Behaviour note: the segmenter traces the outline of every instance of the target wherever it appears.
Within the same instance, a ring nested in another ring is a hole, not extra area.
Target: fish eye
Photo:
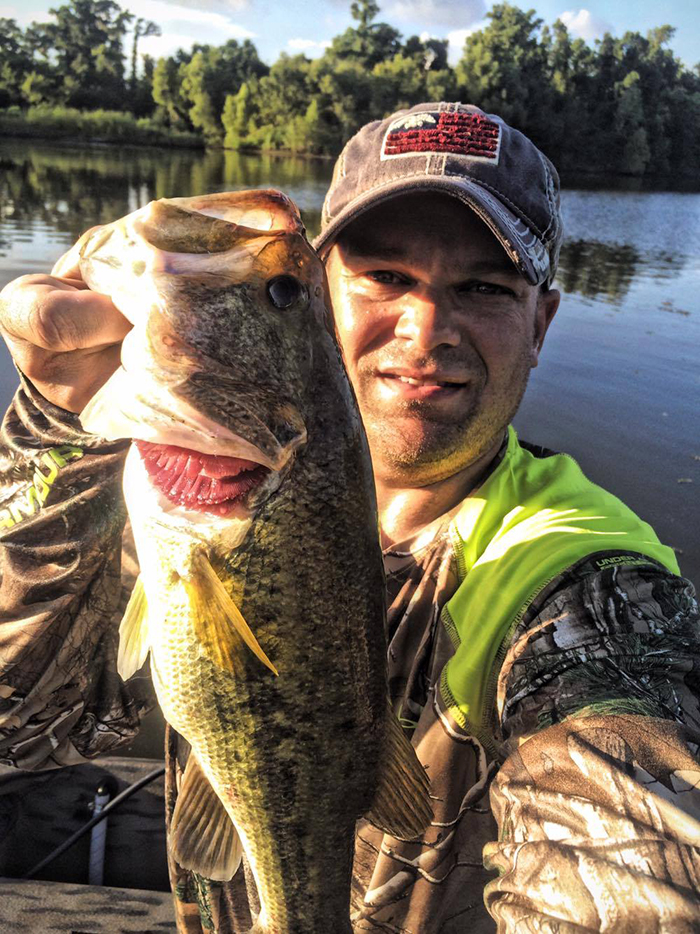
[[[276,308],[283,309],[289,308],[299,297],[302,291],[302,287],[299,281],[291,275],[280,275],[269,280],[267,284],[267,294],[270,301]]]

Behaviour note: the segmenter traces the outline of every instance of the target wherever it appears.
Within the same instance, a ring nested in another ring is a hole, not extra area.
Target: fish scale
[[[137,437],[127,457],[124,486],[142,571],[120,630],[120,672],[127,678],[150,655],[156,692],[166,718],[192,748],[171,826],[171,850],[181,866],[223,880],[236,871],[239,837],[257,886],[261,911],[252,931],[270,934],[348,934],[355,823],[364,815],[395,835],[416,836],[431,819],[426,776],[388,706],[383,568],[368,447],[326,307],[322,266],[304,238],[297,211],[279,192],[246,192],[158,202],[85,239],[81,269],[90,287],[107,292],[135,323],[122,351],[122,367],[81,414],[84,426],[107,437]],[[189,508],[179,498],[179,468],[200,484],[213,454],[259,463],[253,486],[226,502]],[[138,257],[151,272],[136,285],[114,270],[131,268]],[[162,476],[146,466],[168,454]],[[134,297],[139,289],[148,296],[138,317]]]

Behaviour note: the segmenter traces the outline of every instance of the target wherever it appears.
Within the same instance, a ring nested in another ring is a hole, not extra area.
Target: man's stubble
[[[487,372],[483,364],[473,380],[474,391],[470,393],[461,412],[444,414],[429,402],[412,400],[391,402],[391,412],[372,392],[374,369],[365,366],[358,376],[357,395],[370,446],[375,473],[385,479],[394,475],[399,482],[415,481],[417,485],[426,485],[452,475],[476,462],[502,439],[505,431],[518,410],[528,383],[531,367],[530,349],[524,347],[512,369],[508,383],[491,391]]]

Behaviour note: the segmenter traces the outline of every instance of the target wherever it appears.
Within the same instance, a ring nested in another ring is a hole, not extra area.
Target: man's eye
[[[405,284],[407,280],[405,278],[398,274],[389,270],[373,270],[365,273],[365,277],[371,281],[379,284],[392,285]]]
[[[513,296],[516,294],[510,289],[497,283],[478,281],[471,281],[464,284],[459,291],[480,295],[496,295]]]

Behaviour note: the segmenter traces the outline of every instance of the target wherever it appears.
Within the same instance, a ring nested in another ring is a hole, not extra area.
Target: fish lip
[[[294,431],[278,438],[273,429],[249,412],[246,433],[255,439],[250,441],[236,429],[235,416],[230,420],[232,427],[201,411],[181,392],[182,368],[162,368],[156,377],[151,370],[152,362],[140,347],[129,341],[134,331],[125,338],[122,348],[122,364],[103,387],[96,393],[78,415],[84,430],[109,440],[125,438],[201,450],[207,453],[238,457],[256,461],[272,470],[280,470],[298,447],[307,441],[306,427],[300,414],[294,409],[286,420]]]
[[[258,446],[242,436],[222,426],[218,432],[212,422],[210,434],[205,435],[181,424],[174,427],[160,426],[152,432],[143,431],[141,435],[134,434],[131,440],[154,444],[171,445],[204,454],[245,459],[256,463],[274,472],[279,472],[294,455],[297,449],[306,443],[307,437],[305,429],[285,444],[280,444],[269,431],[274,442],[267,453]]]

